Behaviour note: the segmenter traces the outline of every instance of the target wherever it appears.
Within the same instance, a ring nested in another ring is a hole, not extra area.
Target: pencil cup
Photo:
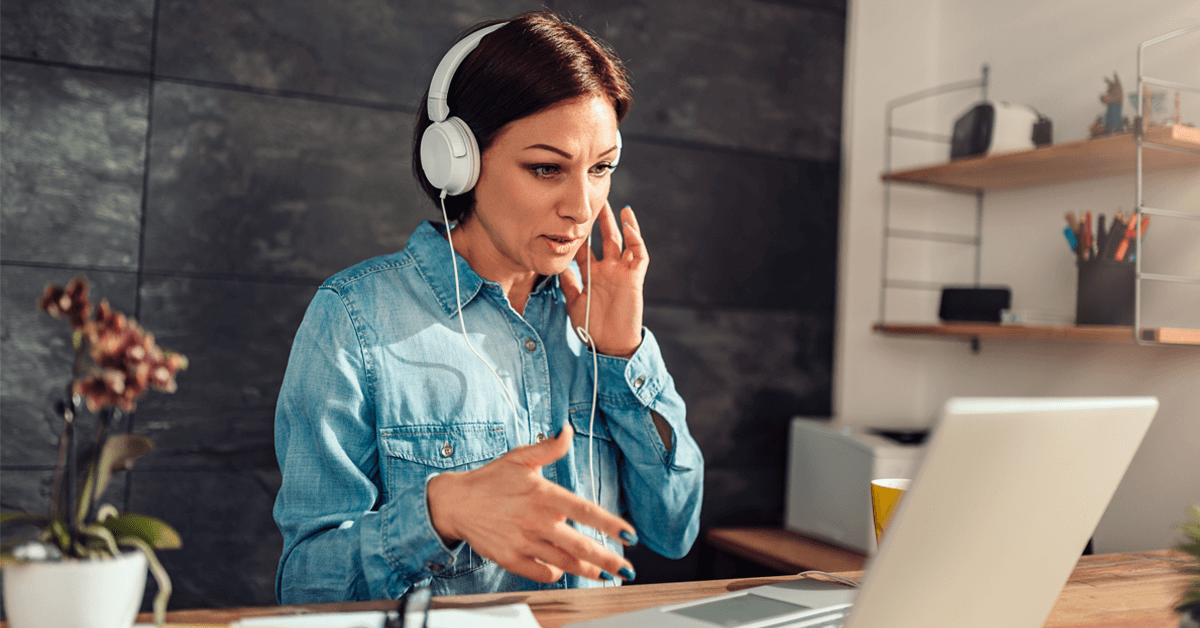
[[[1135,279],[1135,264],[1132,262],[1103,259],[1092,259],[1078,262],[1078,271],[1076,324],[1107,325],[1132,325],[1134,321]]]

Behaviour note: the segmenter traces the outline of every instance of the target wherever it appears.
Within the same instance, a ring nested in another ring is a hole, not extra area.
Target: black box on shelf
[[[1078,272],[1076,315],[1076,324],[1109,325],[1132,325],[1134,321],[1135,289],[1135,262],[1106,259],[1091,259],[1077,262]]]
[[[966,322],[1001,322],[1001,311],[1010,307],[1011,291],[1007,286],[946,286],[942,288],[938,317],[943,321]]]

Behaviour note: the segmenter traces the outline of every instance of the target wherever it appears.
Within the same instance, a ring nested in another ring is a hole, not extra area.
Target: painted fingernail
[[[599,576],[602,580],[609,581],[613,580],[614,577],[606,571],[601,570]]]
[[[638,542],[638,538],[636,534],[627,530],[621,530],[619,537],[631,546],[635,546]]]
[[[628,567],[622,567],[619,571],[619,575],[627,581],[631,582],[635,579],[636,575],[634,571]]]

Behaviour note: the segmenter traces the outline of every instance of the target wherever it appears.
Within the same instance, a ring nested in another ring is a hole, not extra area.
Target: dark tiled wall
[[[401,248],[418,221],[435,216],[409,176],[411,119],[434,66],[454,34],[477,20],[541,7],[539,2],[236,0],[133,0],[116,4],[81,0],[8,0],[2,6],[2,221],[0,225],[0,372],[0,498],[5,508],[44,508],[59,425],[50,412],[70,369],[71,351],[65,325],[33,310],[43,285],[85,273],[116,308],[136,316],[165,345],[192,359],[175,395],[150,395],[126,425],[153,438],[157,447],[109,495],[124,507],[160,516],[180,528],[186,547],[161,555],[176,584],[171,608],[273,604],[273,578],[281,542],[270,513],[279,478],[272,445],[273,407],[295,329],[320,280],[355,261]],[[828,414],[830,410],[845,1],[621,2],[558,0],[547,5],[606,37],[629,63],[638,102],[623,126],[627,149],[611,193],[614,202],[634,204],[652,253],[646,319],[660,340],[707,461],[705,525],[780,524],[788,417]],[[696,578],[696,551],[684,561],[667,561],[636,552],[640,581]]]

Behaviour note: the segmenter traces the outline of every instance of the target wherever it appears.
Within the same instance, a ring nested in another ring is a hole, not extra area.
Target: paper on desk
[[[426,628],[470,628],[488,626],[503,628],[541,628],[527,604],[511,604],[507,605],[468,609],[438,609],[430,611]]]
[[[429,612],[427,628],[481,628],[485,627],[506,628],[541,628],[527,603],[469,609],[436,609]],[[286,615],[245,618],[231,624],[229,628],[383,628],[386,614],[380,611],[345,613],[319,613],[300,615]]]
[[[383,628],[387,614],[381,611],[369,611],[371,612],[317,613],[300,615],[272,616],[245,618],[231,624],[229,628]]]

